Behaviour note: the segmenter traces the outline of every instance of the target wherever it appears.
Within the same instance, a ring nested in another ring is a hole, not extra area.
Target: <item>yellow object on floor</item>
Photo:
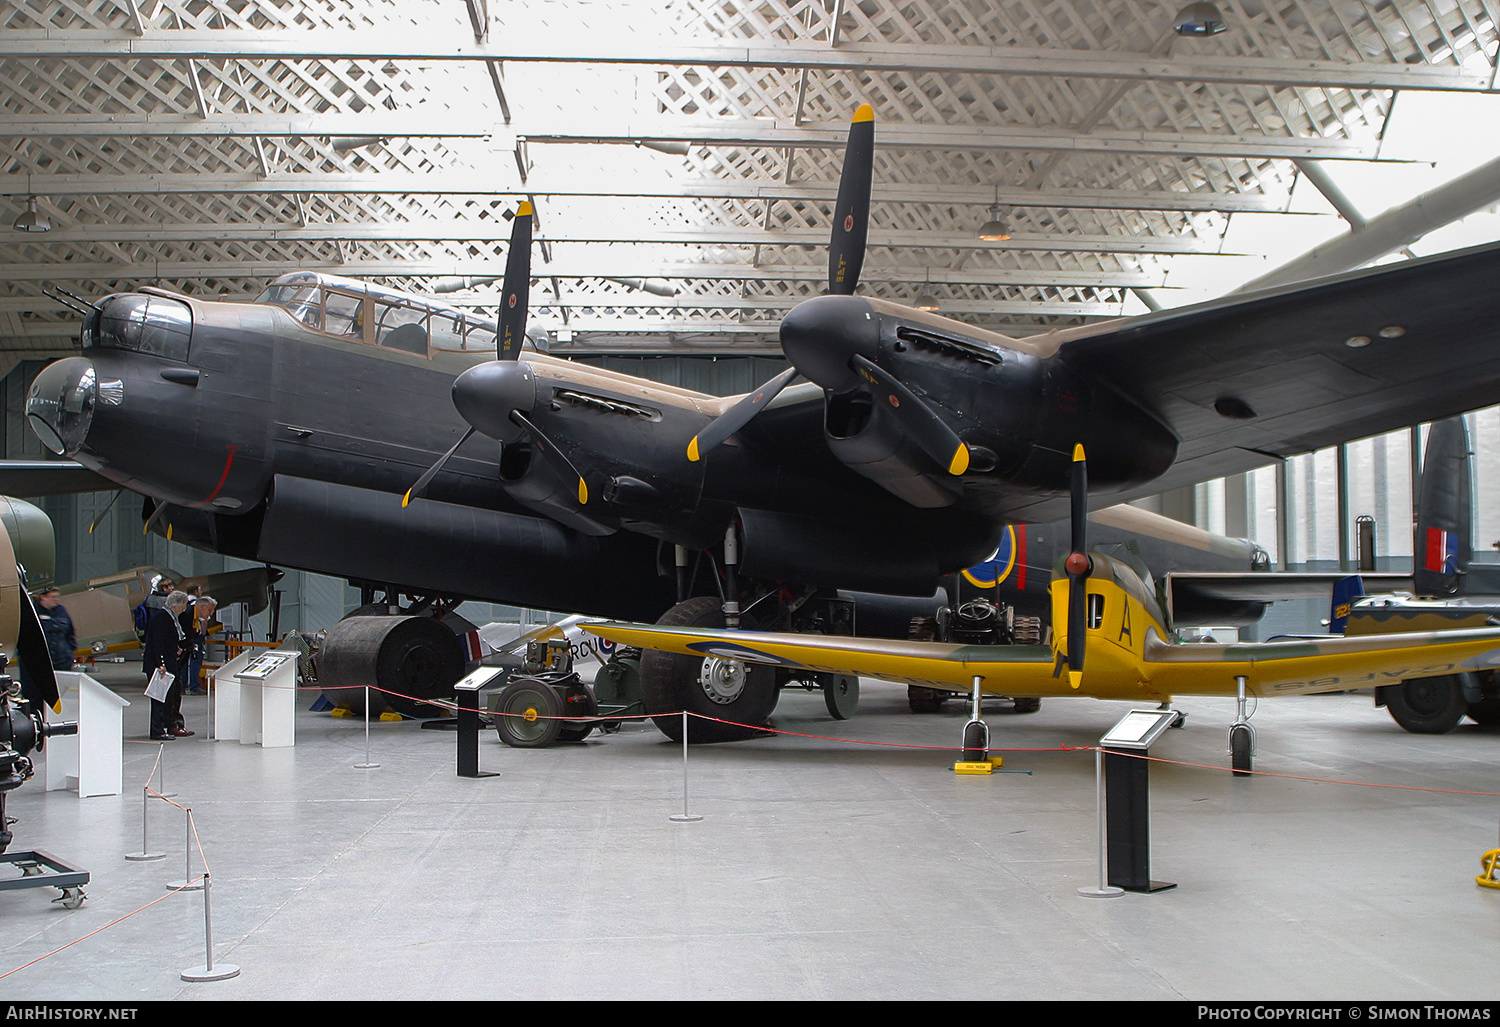
[[[961,774],[980,775],[991,774],[993,770],[1002,767],[1004,762],[1003,757],[995,756],[982,761],[957,761],[952,768],[954,773]]]
[[[1494,889],[1500,889],[1500,880],[1496,876],[1500,869],[1500,848],[1486,852],[1481,858],[1481,863],[1484,873],[1476,877],[1476,883],[1483,887]]]

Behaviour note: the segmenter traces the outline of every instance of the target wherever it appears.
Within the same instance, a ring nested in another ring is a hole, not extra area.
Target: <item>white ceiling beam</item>
[[[27,60],[398,60],[702,66],[875,73],[907,72],[1084,78],[1374,90],[1399,89],[1494,91],[1495,71],[1455,65],[1404,65],[1386,61],[1348,62],[1179,53],[1169,56],[1107,50],[997,46],[842,43],[831,50],[823,40],[764,40],[733,45],[720,42],[686,42],[630,37],[603,39],[552,33],[544,37],[505,32],[488,41],[476,41],[470,33],[438,33],[363,27],[357,31],[300,29],[294,31],[149,29],[139,35],[128,30],[17,30],[0,32],[0,57]]]
[[[592,125],[582,118],[570,124],[534,122],[493,125],[470,111],[417,108],[369,113],[268,113],[221,115],[205,118],[184,114],[49,114],[0,117],[0,137],[302,137],[350,136],[488,138],[510,150],[518,136],[530,143],[592,143],[685,142],[702,146],[843,148],[847,135],[847,124],[797,124],[785,119],[691,119],[656,116],[637,119],[599,119]],[[964,151],[1009,150],[1120,153],[1191,157],[1378,160],[1381,141],[1372,137],[1358,140],[1106,130],[1083,133],[1062,129],[986,125],[940,126],[884,123],[877,129],[877,145],[882,148]]]
[[[195,280],[199,279],[272,278],[298,268],[284,262],[216,260],[210,261],[184,261],[0,263],[0,281],[22,282]],[[612,253],[580,258],[559,258],[544,269],[545,276],[564,279],[621,277],[744,281],[781,280],[820,282],[827,278],[827,266],[667,263]],[[860,273],[863,282],[908,284],[922,282],[1002,286],[1151,287],[1161,285],[1161,273],[926,268],[867,268]],[[352,277],[503,277],[503,260],[450,259],[365,260],[305,268]]]
[[[550,297],[530,303],[531,308],[539,313],[554,308],[628,310],[728,310],[778,313],[787,311],[810,296],[798,295],[746,298],[733,296],[681,294],[671,298],[660,298],[637,292],[619,291],[610,293],[565,293],[560,300]],[[1073,315],[1094,316],[1115,305],[1057,300],[1002,300],[960,297],[942,298],[944,314],[991,315]],[[9,314],[65,315],[66,322],[76,327],[77,313],[47,296],[0,296],[0,313]],[[438,298],[446,305],[466,309],[496,310],[501,300],[498,293],[445,295]]]
[[[125,243],[222,241],[296,242],[301,241],[423,241],[508,242],[511,226],[499,221],[423,221],[404,223],[314,223],[305,225],[252,223],[194,223],[138,225],[94,224],[52,229],[45,241],[49,243]],[[1080,235],[1018,232],[1006,241],[985,241],[973,235],[925,231],[886,231],[871,229],[868,244],[873,247],[992,250],[997,251],[1153,254],[1219,254],[1221,240],[1188,236]],[[820,249],[828,244],[828,231],[818,229],[770,230],[748,227],[710,227],[676,230],[654,228],[615,231],[605,224],[581,231],[537,233],[536,241],[554,243],[668,244],[706,246],[797,246]]]
[[[214,174],[180,173],[140,174],[0,174],[0,195],[83,196],[197,194],[378,194],[517,195],[523,188],[490,171],[451,169],[431,172],[329,173]],[[1106,190],[909,184],[873,183],[873,200],[885,203],[932,203],[985,206],[997,202],[1011,206],[1102,209],[1287,213],[1291,197],[1249,193],[1219,193],[1158,190]],[[529,179],[523,191],[540,196],[766,199],[833,203],[837,183],[785,183],[778,180],[738,180],[602,179],[590,183],[585,176],[538,175]]]

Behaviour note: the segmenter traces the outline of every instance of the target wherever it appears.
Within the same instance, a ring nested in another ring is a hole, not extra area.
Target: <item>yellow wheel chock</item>
[[[1500,872],[1500,848],[1485,853],[1480,860],[1484,873],[1476,877],[1476,883],[1482,887],[1500,889],[1500,879],[1497,879],[1497,872]]]

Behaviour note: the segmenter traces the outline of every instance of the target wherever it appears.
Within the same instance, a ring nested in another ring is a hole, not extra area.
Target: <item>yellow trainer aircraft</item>
[[[1500,667],[1500,627],[1228,644],[1179,642],[1145,566],[1085,549],[1082,538],[1083,458],[1075,452],[1074,550],[1056,569],[1051,587],[1053,633],[1049,646],[973,645],[596,622],[580,625],[590,632],[620,644],[679,654],[686,659],[730,661],[863,676],[942,689],[972,691],[972,715],[964,730],[964,762],[984,762],[988,752],[988,730],[980,717],[979,700],[983,692],[1025,697],[1083,696],[1164,703],[1179,695],[1236,696],[1239,710],[1229,733],[1232,767],[1238,774],[1251,771],[1255,738],[1246,713],[1247,698],[1318,693],[1390,684],[1405,680]]]

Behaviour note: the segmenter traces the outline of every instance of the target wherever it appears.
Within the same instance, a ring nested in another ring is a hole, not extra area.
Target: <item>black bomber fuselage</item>
[[[992,553],[1017,500],[1064,499],[1071,448],[1088,446],[1092,489],[1106,493],[1148,481],[1172,463],[1176,441],[1156,419],[1066,365],[1046,343],[1011,340],[895,305],[856,297],[822,297],[793,310],[782,330],[790,357],[800,334],[853,331],[862,350],[936,408],[975,455],[966,473],[955,478],[910,445],[884,408],[846,377],[801,369],[815,384],[791,387],[704,461],[687,460],[688,444],[730,402],[541,354],[523,353],[525,395],[517,407],[563,450],[586,484],[587,502],[557,477],[530,438],[500,445],[482,434],[467,439],[410,507],[400,497],[468,427],[453,407],[454,378],[491,358],[489,350],[412,352],[308,328],[281,305],[193,300],[157,289],[108,297],[85,324],[82,355],[47,367],[33,385],[27,414],[45,443],[165,507],[153,527],[191,545],[354,579],[392,582],[443,594],[625,617],[654,616],[671,603],[669,543],[705,550],[740,523],[745,573],[770,580],[912,594]]]

